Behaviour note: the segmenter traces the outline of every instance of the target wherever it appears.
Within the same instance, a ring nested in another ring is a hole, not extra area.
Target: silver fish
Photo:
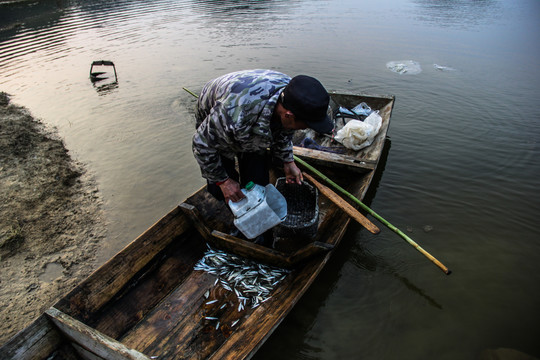
[[[195,266],[194,270],[204,271],[217,276],[214,285],[220,284],[225,289],[235,293],[239,301],[238,311],[242,311],[247,305],[251,305],[253,308],[270,299],[270,294],[278,283],[284,279],[290,271],[261,264],[255,262],[241,257],[208,247],[208,251],[205,254]]]

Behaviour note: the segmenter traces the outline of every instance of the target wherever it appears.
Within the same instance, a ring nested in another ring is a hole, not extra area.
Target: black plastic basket
[[[311,239],[315,237],[318,227],[319,210],[318,205],[318,194],[317,189],[305,182],[301,184],[287,184],[285,178],[278,178],[275,186],[285,198],[287,202],[287,215],[284,221],[273,229],[275,239],[298,238],[307,238]]]

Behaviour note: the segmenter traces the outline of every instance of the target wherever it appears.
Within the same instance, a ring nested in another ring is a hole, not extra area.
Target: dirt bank
[[[99,193],[96,184],[86,173],[83,166],[71,159],[63,143],[53,131],[46,128],[23,108],[12,104],[5,93],[0,93],[0,312],[0,345],[24,327],[95,269],[95,256],[97,248],[106,235]]]

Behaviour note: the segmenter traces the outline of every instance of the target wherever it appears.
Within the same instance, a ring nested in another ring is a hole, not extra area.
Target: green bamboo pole
[[[183,90],[184,90],[196,98],[198,98],[198,95],[197,95],[188,89],[184,87],[183,86]]]
[[[400,230],[383,218],[353,195],[338,185],[319,171],[295,155],[294,156],[294,160],[308,169],[339,191],[349,198],[390,229],[399,235],[442,270],[446,274],[448,275],[452,272],[444,265],[420,246],[408,236]]]

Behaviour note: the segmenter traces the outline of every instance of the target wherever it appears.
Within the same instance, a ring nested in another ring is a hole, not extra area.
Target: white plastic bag
[[[374,111],[363,121],[355,120],[351,120],[341,129],[336,133],[335,139],[346,147],[357,151],[370,145],[379,131],[382,123],[382,119],[378,112],[379,111]]]

